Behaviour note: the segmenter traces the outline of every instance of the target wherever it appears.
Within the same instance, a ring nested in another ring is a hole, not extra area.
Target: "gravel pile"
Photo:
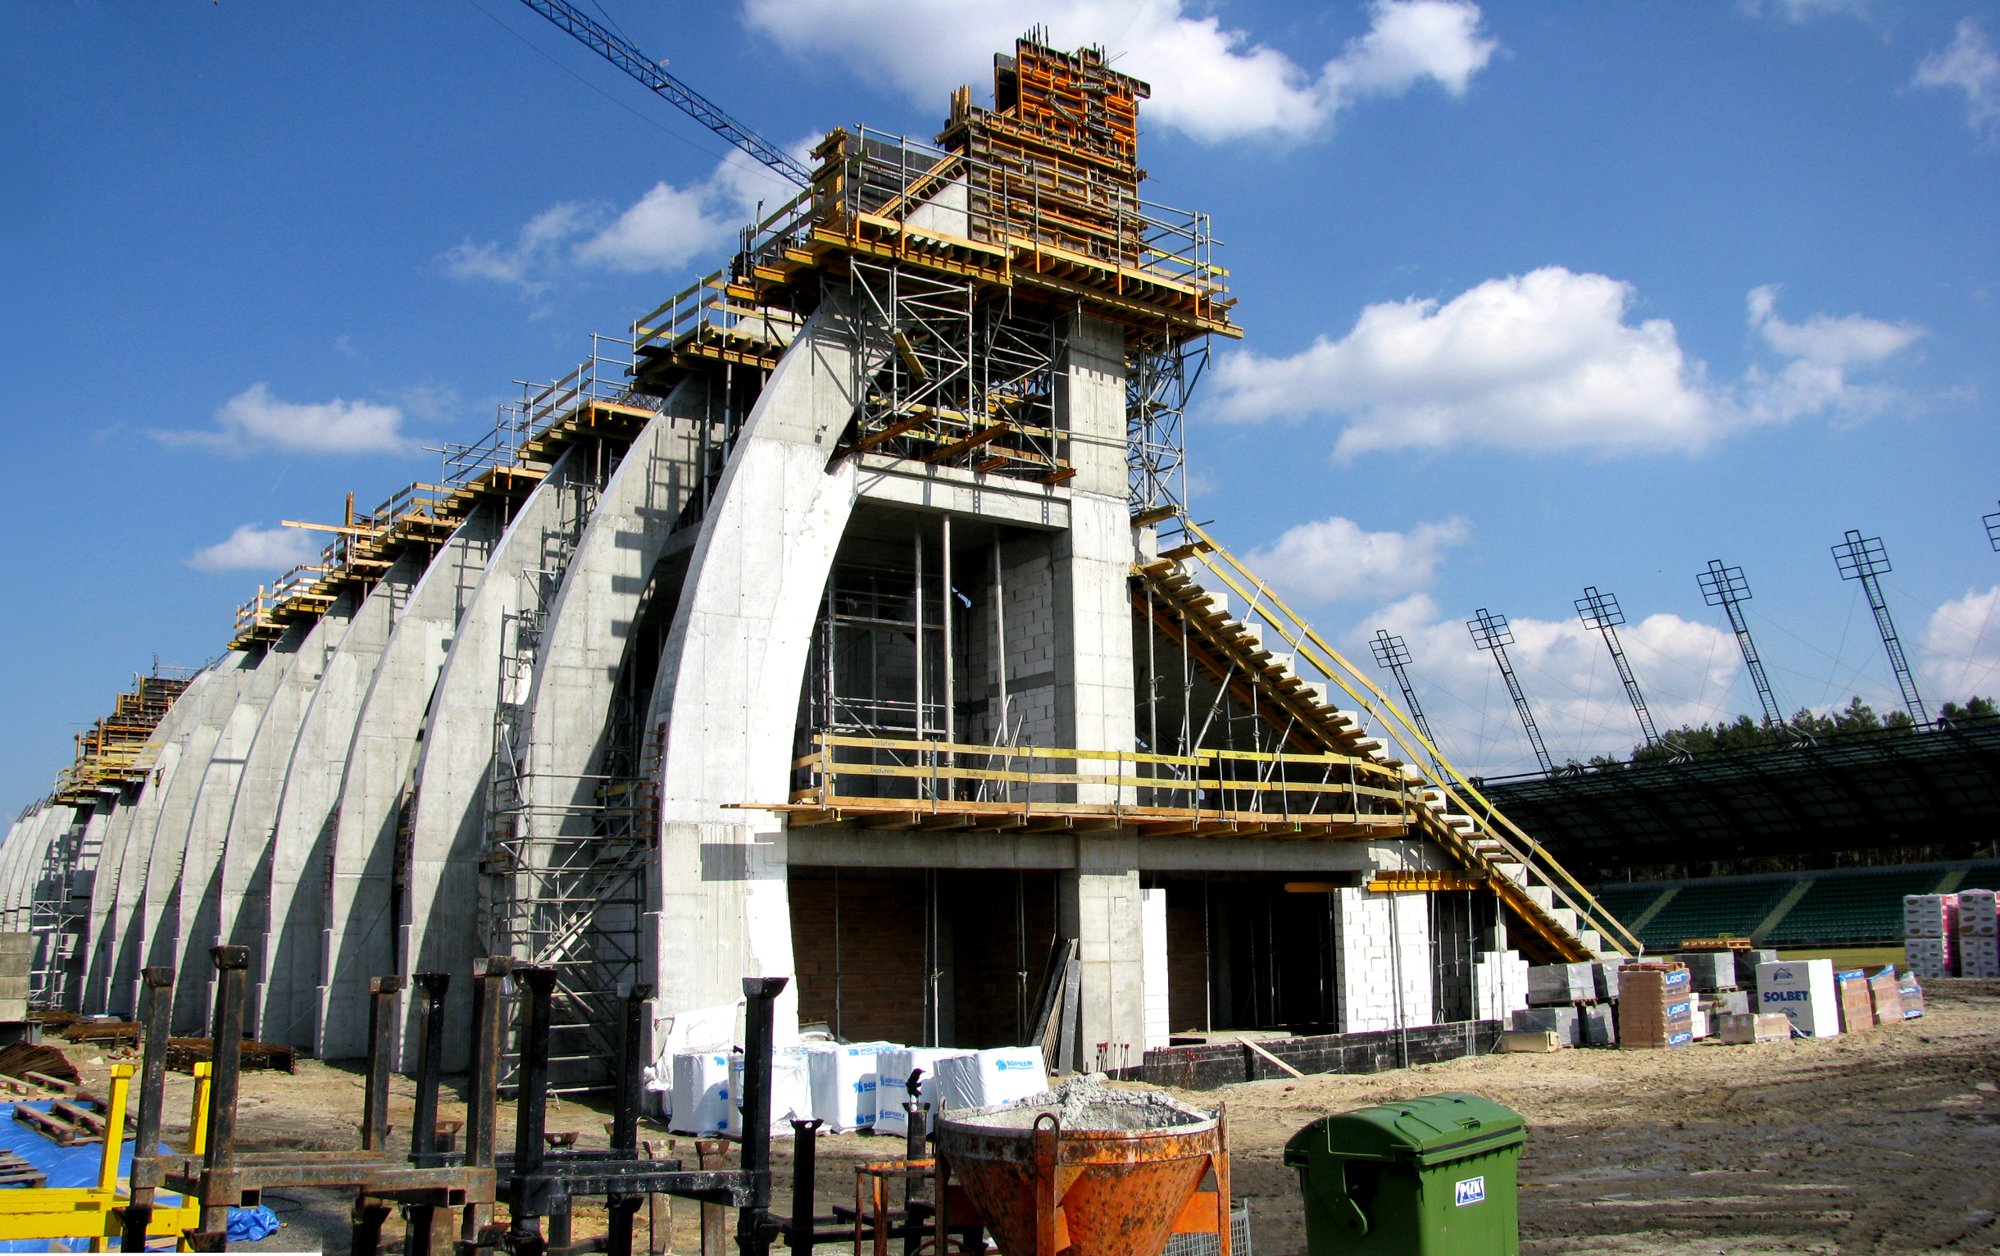
[[[1074,1077],[1048,1092],[1006,1106],[947,1113],[946,1118],[953,1122],[997,1128],[1030,1128],[1042,1114],[1053,1114],[1064,1130],[1127,1131],[1170,1128],[1212,1121],[1217,1114],[1183,1105],[1161,1091],[1112,1088],[1102,1073]]]

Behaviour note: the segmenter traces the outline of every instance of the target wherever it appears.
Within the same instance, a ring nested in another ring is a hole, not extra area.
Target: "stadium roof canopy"
[[[2000,719],[1918,732],[1890,730],[1797,747],[1710,755],[1692,761],[1487,782],[1482,789],[1497,807],[1585,879],[1601,879],[1622,869],[1710,863],[1769,857],[1805,857],[1918,846],[1946,848],[1941,857],[1962,857],[1992,843],[2000,832]]]

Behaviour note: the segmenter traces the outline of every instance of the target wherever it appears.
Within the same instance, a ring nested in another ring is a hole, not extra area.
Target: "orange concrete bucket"
[[[975,1206],[1003,1256],[1158,1256],[1174,1232],[1217,1232],[1228,1256],[1228,1171],[1222,1120],[1171,1104],[1185,1119],[1151,1128],[1097,1128],[1089,1119],[1065,1129],[1057,1112],[1031,1103],[1019,1107],[950,1113],[939,1118],[936,1139],[945,1181],[957,1183]],[[1212,1168],[1218,1189],[1195,1200],[1196,1191]]]

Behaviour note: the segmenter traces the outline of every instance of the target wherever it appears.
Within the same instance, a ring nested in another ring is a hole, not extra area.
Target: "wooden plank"
[[[1304,1079],[1306,1075],[1297,1069],[1273,1054],[1245,1035],[1237,1034],[1238,1040],[1256,1054],[1294,1078]]]

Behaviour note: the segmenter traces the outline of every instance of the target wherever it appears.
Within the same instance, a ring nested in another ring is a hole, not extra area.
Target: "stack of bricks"
[[[2000,978],[2000,899],[1992,889],[1961,890],[1957,895],[1956,940],[1960,975],[1969,978]]]
[[[1905,953],[1907,968],[1921,978],[1938,978],[1958,975],[1955,939],[1959,896],[1954,894],[1908,895],[1904,899]]]
[[[1905,1017],[1901,996],[1901,985],[1896,968],[1892,964],[1870,972],[1866,978],[1874,1017],[1878,1024],[1891,1025],[1900,1023]]]
[[[1620,1046],[1632,1049],[1685,1047],[1692,1043],[1693,995],[1689,971],[1679,963],[1646,962],[1631,964],[1621,970],[1618,1027]]]
[[[1697,1040],[1711,1036],[1723,1016],[1751,1014],[1750,994],[1741,989],[1739,957],[1743,952],[1732,949],[1681,952],[1675,957],[1688,967],[1695,1001],[1692,1033]],[[1754,967],[1751,971],[1754,985]]]

